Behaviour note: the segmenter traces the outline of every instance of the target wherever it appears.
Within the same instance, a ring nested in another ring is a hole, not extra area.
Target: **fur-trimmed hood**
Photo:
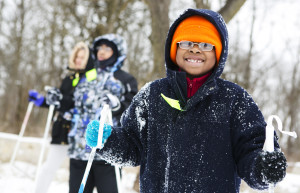
[[[93,43],[93,49],[92,47],[93,53],[93,57],[95,61],[97,57],[97,47],[101,42],[103,40],[107,40],[113,43],[117,46],[118,52],[118,58],[117,62],[112,66],[114,66],[113,69],[117,69],[121,68],[126,57],[127,51],[127,44],[124,38],[121,36],[120,35],[111,33],[112,34],[107,34],[100,36],[96,37]]]
[[[85,50],[85,54],[86,53],[81,65],[81,70],[85,70],[89,59],[90,51],[87,45],[83,42],[78,42],[73,49],[70,55],[69,60],[69,64],[68,68],[72,70],[75,70],[75,65],[74,61],[77,53],[78,53],[78,51],[82,49]]]
[[[93,49],[95,49],[98,45],[100,41],[105,39],[110,41],[114,43],[117,47],[119,53],[117,54],[120,56],[126,56],[127,52],[127,46],[126,42],[123,37],[119,36],[121,35],[114,34],[110,33],[112,34],[107,34],[100,36],[96,37],[93,43]]]

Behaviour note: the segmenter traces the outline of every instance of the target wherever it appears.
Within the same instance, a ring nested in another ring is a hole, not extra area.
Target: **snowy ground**
[[[9,163],[0,163],[0,193],[32,193],[34,188],[34,174],[36,166],[29,163],[17,161],[12,168]],[[68,193],[68,177],[69,173],[67,168],[60,168],[57,172],[55,179],[51,184],[48,193]],[[135,173],[132,173],[125,169],[123,172],[124,177],[122,181],[122,187],[123,193],[137,193],[133,189],[133,185],[136,175]],[[94,192],[97,193],[96,189]]]
[[[34,185],[34,180],[39,156],[41,152],[41,147],[39,139],[27,137],[24,137],[24,141],[21,142],[19,148],[15,161],[11,167],[10,160],[12,156],[16,143],[16,136],[9,134],[0,132],[0,193],[33,193]],[[66,158],[60,169],[57,171],[54,179],[50,186],[48,193],[68,193],[69,165],[69,160]],[[138,168],[124,168],[122,174],[123,175],[122,182],[122,187],[123,193],[136,193],[133,188],[137,173]],[[44,158],[47,156],[47,145]],[[96,189],[94,192],[97,193]]]
[[[17,161],[15,164],[16,167],[11,168],[9,163],[0,163],[0,187],[1,193],[33,193],[34,181],[33,179],[35,168],[37,166],[24,162]],[[278,185],[275,190],[276,193],[300,193],[300,174],[288,173],[285,179],[280,183]],[[65,168],[61,168],[57,173],[55,180],[53,181],[51,185],[48,193],[64,193],[68,192],[68,170]],[[123,186],[123,193],[137,193],[133,189],[133,185],[136,175],[125,169],[123,173],[122,188]],[[250,190],[244,183],[241,189],[241,193],[255,193],[259,191]],[[300,163],[298,163],[298,171],[299,169]],[[17,166],[20,169],[16,169]],[[267,192],[266,190],[262,192]]]
[[[32,143],[21,143],[19,152],[13,167],[10,167],[9,161],[12,155],[12,152],[15,146],[15,140],[9,139],[0,138],[0,193],[32,193],[34,186],[34,179],[37,162],[40,151],[40,145]],[[300,162],[295,163],[288,163],[288,172],[286,178],[276,186],[275,193],[300,193]],[[69,176],[68,165],[68,159],[66,159],[62,167],[56,172],[56,176],[51,185],[48,193],[68,193],[68,180]],[[123,170],[122,187],[123,193],[137,193],[133,188],[134,183],[138,169],[139,168],[124,168]],[[245,183],[242,183],[241,188],[241,193],[258,193],[258,191],[251,190]],[[261,193],[266,193],[269,191],[262,191]]]

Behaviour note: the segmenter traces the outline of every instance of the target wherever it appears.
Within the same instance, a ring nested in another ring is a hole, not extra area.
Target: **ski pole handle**
[[[274,150],[274,128],[272,124],[273,118],[273,116],[270,116],[268,119],[266,129],[266,138],[265,140],[264,149],[269,152],[273,152]],[[277,121],[279,120],[278,125],[280,125],[282,127],[280,119],[276,119]]]
[[[275,119],[277,122],[279,127],[283,127],[282,126],[281,120],[278,117],[274,116],[270,116],[269,116],[267,123],[266,130],[266,137],[264,147],[265,150],[269,152],[273,152],[274,150],[274,128],[272,124],[273,118],[275,117]],[[274,184],[272,183],[269,184],[268,192],[270,193],[274,193]]]
[[[287,131],[283,131],[282,128],[282,123],[279,117],[275,115],[270,115],[267,122],[266,133],[266,138],[264,146],[264,150],[271,152],[274,151],[274,130],[275,130],[272,124],[273,119],[275,119],[277,123],[278,127],[278,129],[281,133],[286,134],[292,137],[297,138],[297,135],[295,131],[291,132]]]
[[[272,152],[274,151],[274,130],[275,130],[272,124],[274,118],[276,120],[278,127],[278,129],[281,133],[289,135],[295,138],[297,138],[297,134],[294,132],[283,131],[282,128],[282,123],[279,117],[275,115],[272,115],[268,117],[268,119],[266,129],[266,137],[264,145],[264,148],[263,148],[265,151]],[[270,183],[268,189],[269,193],[274,193],[274,189],[275,185],[272,183]]]
[[[103,147],[102,143],[103,135],[104,124],[107,123],[108,116],[109,106],[108,104],[104,104],[103,108],[101,112],[101,118],[100,118],[98,137],[97,144],[96,148],[102,149],[101,148]]]

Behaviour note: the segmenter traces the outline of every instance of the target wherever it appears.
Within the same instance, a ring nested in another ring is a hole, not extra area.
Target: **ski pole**
[[[38,162],[37,171],[36,170],[35,185],[37,181],[37,180],[40,170],[41,165],[42,163],[45,150],[46,145],[49,132],[51,123],[52,121],[53,114],[55,107],[54,105],[50,105],[49,108],[49,110],[46,124],[44,133],[43,138],[42,148],[41,151]]]
[[[116,178],[117,187],[118,191],[118,193],[122,193],[121,186],[121,179],[120,170],[118,166],[114,166]],[[109,111],[107,113],[107,122],[109,125],[113,125],[112,114],[111,109],[109,109]],[[99,118],[96,114],[96,119]]]
[[[29,118],[30,115],[34,104],[34,102],[30,101],[32,102],[29,102],[25,116],[22,124],[21,129],[19,133],[19,134],[16,145],[15,146],[14,151],[12,157],[10,161],[10,166],[12,166],[14,161],[16,157],[17,152],[19,148],[20,143],[25,131]]]
[[[43,140],[41,152],[39,157],[38,164],[36,172],[35,181],[35,185],[36,185],[40,170],[43,160],[45,149],[49,132],[51,124],[54,111],[55,107],[56,106],[52,104],[49,106],[48,117],[47,115],[47,120],[43,137]],[[46,87],[45,85],[44,90],[47,91],[53,87],[47,86]]]
[[[297,138],[297,134],[294,132],[282,131],[282,123],[279,117],[275,115],[272,115],[268,117],[268,119],[266,129],[266,137],[264,145],[264,148],[263,148],[265,151],[272,152],[274,151],[274,130],[275,130],[272,124],[273,119],[275,119],[277,123],[278,127],[278,129],[281,133],[289,135],[295,138]],[[269,184],[269,190],[268,188],[269,193],[274,193],[274,184],[272,183]]]
[[[85,186],[92,164],[97,148],[101,149],[102,148],[102,144],[103,132],[104,123],[106,123],[108,118],[109,118],[109,114],[108,116],[110,110],[109,107],[109,105],[105,104],[102,109],[101,114],[99,128],[97,144],[97,146],[92,148],[91,153],[90,153],[88,161],[84,174],[78,193],[83,193]]]
[[[115,170],[116,178],[118,193],[122,193],[121,183],[120,170],[118,166],[114,166]],[[111,125],[113,125],[112,114],[110,110],[107,116],[109,117],[107,117],[108,119],[108,123]]]

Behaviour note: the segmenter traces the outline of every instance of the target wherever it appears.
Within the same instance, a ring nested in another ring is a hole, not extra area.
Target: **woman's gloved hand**
[[[39,94],[36,90],[29,90],[28,95],[28,101],[30,102],[34,102],[35,105],[39,107],[43,104],[44,100],[45,99],[43,95]]]
[[[59,89],[53,87],[47,90],[46,100],[46,103],[49,105],[53,105],[58,108],[60,107],[60,101],[62,100],[63,96]]]

